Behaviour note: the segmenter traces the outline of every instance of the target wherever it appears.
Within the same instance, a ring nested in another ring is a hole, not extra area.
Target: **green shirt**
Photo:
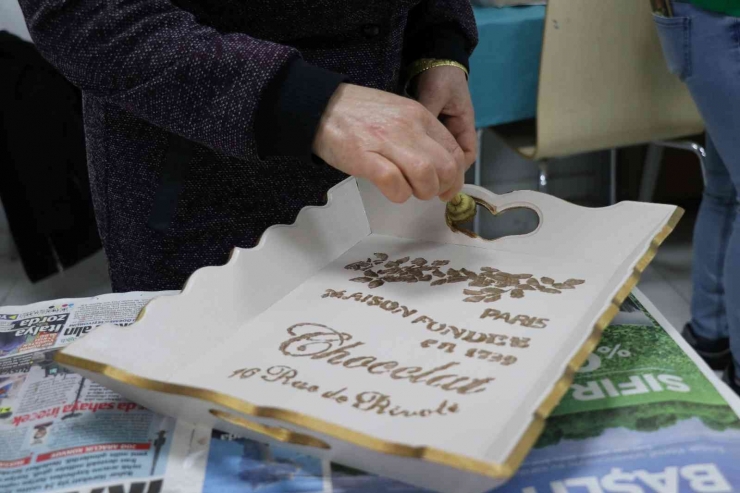
[[[740,0],[688,0],[697,7],[707,10],[734,16],[740,17]]]

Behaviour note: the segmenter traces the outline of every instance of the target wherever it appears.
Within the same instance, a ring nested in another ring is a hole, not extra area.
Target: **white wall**
[[[30,41],[30,37],[20,8],[16,0],[0,0],[0,30],[6,30],[22,38]]]

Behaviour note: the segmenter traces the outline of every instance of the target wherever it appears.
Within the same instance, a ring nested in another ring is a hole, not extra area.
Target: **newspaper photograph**
[[[160,416],[81,376],[67,371],[54,362],[55,352],[103,323],[132,324],[143,305],[156,293],[133,293],[125,295],[108,295],[86,300],[64,300],[21,307],[0,308],[0,491],[4,493],[67,492],[130,492],[148,493],[201,491],[198,479],[202,480],[202,468],[194,464],[187,472],[183,460],[198,447],[198,437],[202,436],[200,448],[204,455],[209,431],[196,432],[187,426],[176,423],[174,419]],[[191,480],[183,487],[185,477]],[[177,479],[167,479],[177,473]]]

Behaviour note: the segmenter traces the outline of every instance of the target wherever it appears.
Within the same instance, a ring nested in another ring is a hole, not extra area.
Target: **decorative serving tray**
[[[469,185],[463,190],[494,215],[518,207],[531,208],[540,218],[535,232],[488,241],[445,221],[445,204],[437,200],[391,204],[370,183],[350,178],[330,190],[328,205],[303,209],[293,225],[270,227],[254,249],[235,249],[227,265],[196,270],[180,295],[155,298],[130,327],[103,326],[58,354],[58,362],[158,412],[255,439],[290,443],[301,451],[440,492],[479,493],[495,488],[512,475],[536,440],[550,414],[662,242],[683,213],[675,206],[626,202],[600,209],[581,208],[548,195],[528,191],[499,195]]]

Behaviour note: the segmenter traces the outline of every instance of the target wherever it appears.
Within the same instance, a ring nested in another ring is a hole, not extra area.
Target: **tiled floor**
[[[88,297],[111,292],[106,260],[104,253],[100,252],[56,276],[49,278],[38,283],[33,284],[28,280],[18,259],[14,259],[6,255],[0,258],[0,306],[19,305],[24,305],[40,301],[45,301],[62,298]]]
[[[679,332],[690,317],[691,281],[692,230],[696,215],[695,211],[689,210],[674,232],[660,248],[656,257],[642,276],[639,287]]]

